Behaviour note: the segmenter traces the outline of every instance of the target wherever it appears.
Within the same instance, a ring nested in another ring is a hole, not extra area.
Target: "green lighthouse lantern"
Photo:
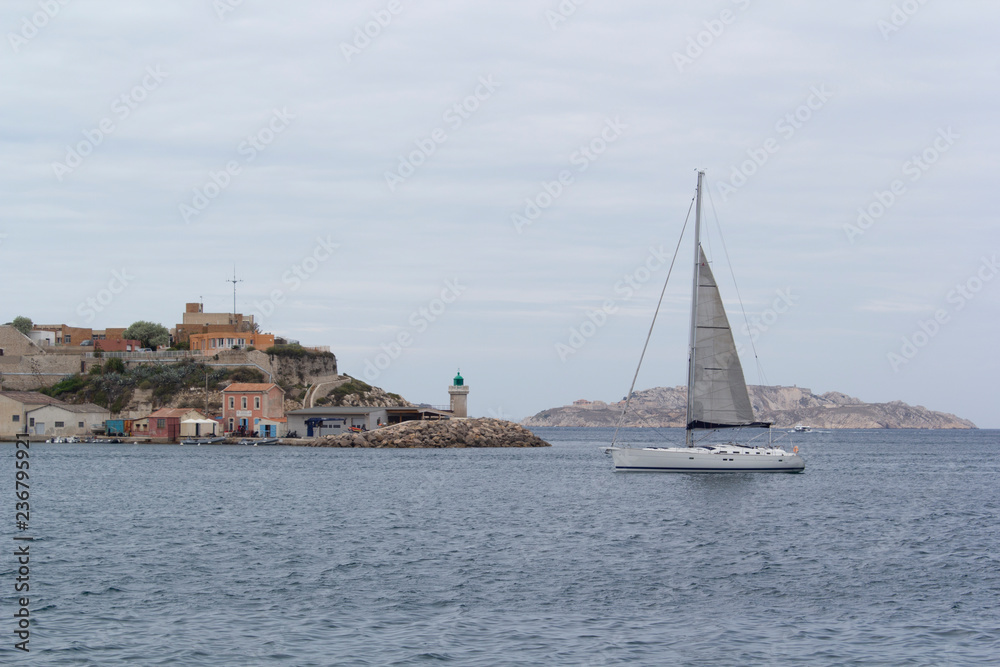
[[[464,386],[464,379],[461,375],[459,370],[453,381],[453,386]]]

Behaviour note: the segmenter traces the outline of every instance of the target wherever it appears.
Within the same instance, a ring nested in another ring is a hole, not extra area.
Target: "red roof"
[[[265,392],[278,385],[271,383],[233,383],[226,387],[223,392]]]

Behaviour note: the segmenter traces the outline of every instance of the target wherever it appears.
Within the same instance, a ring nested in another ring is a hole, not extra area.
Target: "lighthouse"
[[[459,370],[453,381],[453,384],[448,389],[450,397],[450,409],[454,417],[458,417],[463,418],[467,417],[467,399],[470,387],[464,384],[464,379],[461,375]]]

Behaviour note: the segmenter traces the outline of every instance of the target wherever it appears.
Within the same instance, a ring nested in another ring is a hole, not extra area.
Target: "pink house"
[[[284,434],[278,432],[286,422],[284,410],[284,392],[278,385],[271,383],[234,383],[223,389],[223,429],[227,432],[249,434],[256,431],[263,437],[276,437]]]

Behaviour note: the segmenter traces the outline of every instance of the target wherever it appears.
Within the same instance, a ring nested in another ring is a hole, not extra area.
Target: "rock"
[[[886,428],[968,429],[977,427],[972,422],[947,413],[931,411],[921,406],[914,407],[900,401],[870,404],[839,392],[828,392],[818,396],[806,388],[774,386],[748,386],[750,396],[757,420],[773,422],[778,428],[789,428],[800,423],[819,428],[847,428],[851,429]],[[623,425],[629,427],[684,427],[686,415],[686,387],[680,386],[671,388],[661,387],[635,392],[630,403],[628,417]],[[616,427],[624,406],[624,400],[609,404],[580,400],[571,405],[543,411],[522,421],[525,426]]]
[[[424,447],[428,448],[501,447],[542,447],[550,445],[523,426],[499,419],[482,418],[478,419],[451,419],[428,421],[410,421],[363,433],[351,433],[335,436],[325,436],[313,439],[307,446],[330,447],[372,447],[377,448]]]

